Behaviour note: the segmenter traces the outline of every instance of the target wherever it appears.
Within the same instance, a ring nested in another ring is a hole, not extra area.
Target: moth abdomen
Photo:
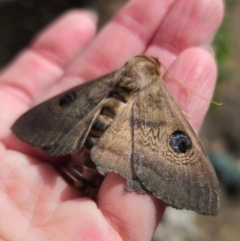
[[[92,127],[94,129],[104,132],[107,130],[112,123],[113,122],[112,118],[111,118],[106,115],[104,115],[100,114],[97,119],[94,123]]]
[[[128,102],[130,94],[130,90],[126,89],[127,88],[116,87],[115,89],[111,91],[106,99],[105,99],[100,112],[93,124],[84,144],[84,145],[87,150],[91,150],[92,148],[105,132],[111,125],[113,122],[116,115],[125,107],[127,102]]]
[[[112,91],[114,92],[110,92],[109,97],[111,97],[115,99],[121,101],[119,102],[127,103],[127,101],[124,95],[120,95],[119,92]]]
[[[95,145],[99,138],[101,138],[101,137],[105,131],[109,128],[113,121],[112,118],[109,117],[105,115],[101,114],[99,114],[99,115],[96,119],[88,135],[84,144],[84,146],[87,150],[91,150],[91,148]]]
[[[132,96],[132,94],[134,90],[131,86],[121,86],[121,81],[119,84],[115,86],[111,92],[109,94],[108,98],[112,98],[126,104],[130,99]]]
[[[101,184],[103,177],[97,170],[95,165],[90,156],[90,151],[92,148],[102,136],[105,132],[112,124],[116,115],[121,109],[125,107],[125,103],[123,102],[123,98],[120,97],[120,95],[114,93],[106,99],[102,106],[100,113],[95,120],[84,143],[85,150],[83,163],[79,173],[73,171],[77,168],[67,165],[67,169],[64,172],[68,171],[68,177],[71,178],[72,176],[72,182],[74,182],[74,185],[77,189],[79,185],[79,187],[84,190],[85,193],[90,193],[92,197],[97,193],[93,190],[97,190]],[[89,185],[89,188],[85,187],[83,182],[80,180],[85,179]],[[80,183],[77,180],[77,176],[79,176]],[[80,186],[80,184],[83,185],[83,187]],[[75,165],[80,165],[79,163]]]
[[[87,138],[85,142],[85,147],[89,150],[94,146],[97,141],[111,125],[113,122],[116,115],[121,109],[125,107],[126,104],[122,100],[126,101],[125,99],[115,92],[113,92],[105,101],[100,112],[100,113],[94,122]]]
[[[114,116],[115,118],[116,113],[114,109],[115,108],[112,108],[108,106],[104,106],[101,111],[100,114],[101,115],[109,117],[110,119],[114,119]]]
[[[85,149],[90,150],[91,150],[91,148],[95,145],[99,138],[90,136],[88,136],[84,144]]]

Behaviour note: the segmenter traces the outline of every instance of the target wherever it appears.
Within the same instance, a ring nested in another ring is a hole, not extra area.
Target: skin
[[[212,51],[209,46],[219,26],[223,16],[223,3],[219,0],[208,0],[204,1],[192,0],[152,0],[151,2],[143,0],[131,0],[117,15],[96,37],[96,19],[93,14],[78,10],[67,12],[39,34],[31,46],[23,51],[0,75],[0,143],[0,240],[20,240],[94,240],[103,241],[114,240],[150,240],[164,212],[164,204],[151,196],[125,192],[124,187],[125,183],[124,179],[113,173],[108,174],[101,187],[96,202],[75,192],[62,178],[49,163],[56,163],[62,159],[50,158],[45,154],[19,141],[12,133],[10,128],[14,121],[24,112],[36,104],[71,87],[121,67],[132,56],[144,53],[157,57],[178,80],[183,83],[185,88],[162,70],[164,79],[172,94],[179,104],[194,129],[198,131],[208,108],[215,84],[217,72],[216,64]],[[197,94],[207,99],[199,98]]]

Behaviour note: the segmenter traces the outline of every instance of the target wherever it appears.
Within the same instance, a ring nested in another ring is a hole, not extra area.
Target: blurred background
[[[240,0],[225,0],[226,10],[224,21],[213,44],[215,50],[219,68],[219,75],[214,100],[224,103],[222,106],[211,105],[210,109],[201,131],[200,136],[204,146],[208,153],[218,175],[221,185],[221,207],[218,217],[208,217],[197,215],[190,211],[179,211],[168,208],[153,238],[154,241],[198,241],[202,240],[209,241],[240,241],[240,150],[239,146],[240,140],[240,84],[239,80],[240,72]],[[0,70],[15,57],[14,56],[31,42],[37,32],[62,13],[69,9],[78,7],[92,9],[98,13],[99,17],[98,30],[128,1],[126,0],[14,0],[0,0]]]

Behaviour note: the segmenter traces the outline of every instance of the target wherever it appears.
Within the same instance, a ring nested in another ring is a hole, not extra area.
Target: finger
[[[45,31],[40,35],[31,48],[23,52],[15,61],[1,76],[0,84],[9,87],[13,87],[14,86],[25,94],[27,93],[27,98],[31,97],[33,99],[38,94],[50,87],[63,73],[63,67],[68,64],[70,60],[75,57],[76,53],[83,49],[93,36],[95,32],[95,23],[88,13],[81,11],[80,12],[74,11],[66,14],[54,23]],[[65,38],[60,38],[61,36],[65,36]]]
[[[33,100],[37,99],[40,96],[63,75],[63,68],[75,55],[77,53],[82,50],[91,39],[95,32],[95,22],[92,17],[90,17],[88,13],[81,11],[74,11],[66,14],[57,21],[41,34],[30,49],[23,52],[0,76],[0,94],[1,98],[0,105],[1,110],[0,117],[0,121],[2,128],[0,135],[0,139],[4,138],[9,132],[9,127],[16,118],[33,104]],[[65,38],[58,38],[54,35],[61,36],[65,35]]]
[[[32,44],[31,50],[37,53],[49,61],[58,65],[64,67],[69,64],[70,60],[71,62],[79,52],[82,51],[92,38],[94,36],[96,29],[97,16],[92,12],[76,10],[73,10],[66,13],[58,19],[53,22],[50,26],[36,37],[36,41]]]
[[[152,196],[148,195],[138,194],[135,192],[126,192],[125,187],[126,181],[122,178],[116,174],[110,172],[104,180],[98,195],[98,207],[101,211],[105,217],[120,235],[123,240],[151,240],[154,232],[165,209],[165,207],[161,201],[156,199]]]
[[[163,78],[167,85],[170,91],[185,115],[188,120],[195,131],[199,130],[212,98],[217,76],[217,70],[216,63],[213,56],[210,52],[205,49],[201,48],[192,48],[182,52],[169,68],[169,72],[174,75],[175,79],[171,75],[167,73]],[[184,85],[181,85],[177,80],[178,80]]]
[[[103,74],[119,67],[128,59],[134,55],[142,53],[148,48],[147,53],[154,56],[161,56],[160,61],[165,64],[170,63],[177,57],[174,51],[175,44],[179,54],[181,50],[181,46],[187,47],[197,44],[205,44],[211,41],[221,21],[223,13],[223,6],[221,0],[217,0],[200,2],[195,0],[186,3],[185,1],[151,1],[151,4],[145,1],[137,1],[133,0],[121,10],[117,16],[105,28],[86,50],[70,67],[67,71],[65,76],[60,83],[60,90],[62,91],[70,88],[74,85],[81,83],[87,79],[92,79]],[[190,36],[178,30],[179,26],[188,29],[188,33],[195,32]],[[198,36],[193,24],[198,21],[201,20],[197,27],[201,27]],[[50,96],[59,91],[59,86],[56,86],[56,89],[52,90]],[[181,16],[182,12],[187,15],[185,17]],[[211,13],[216,14],[210,19]],[[179,40],[182,45],[176,45]],[[157,37],[154,36],[157,30]],[[114,38],[111,37],[114,31]]]
[[[116,69],[123,65],[129,58],[137,54],[143,53],[147,45],[153,36],[159,25],[164,18],[167,12],[174,0],[169,1],[161,0],[152,0],[151,2],[143,0],[132,0],[123,8],[109,24],[105,27],[88,47],[81,56],[74,61],[66,72],[65,78],[62,79],[58,86],[52,92],[52,94],[63,90],[69,89],[74,85],[79,84],[86,80],[92,79],[99,76]]]
[[[209,0],[205,1],[191,0],[184,0],[182,1],[175,1],[165,18],[163,22],[160,26],[155,36],[149,46],[147,50],[147,54],[160,57],[160,61],[166,65],[164,66],[169,66],[179,53],[180,53],[186,49],[196,46],[207,45],[211,43],[218,29],[223,18],[224,9],[222,0]]]

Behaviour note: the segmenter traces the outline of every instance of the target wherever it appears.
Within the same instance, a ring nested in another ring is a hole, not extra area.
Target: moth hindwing
[[[132,58],[120,69],[112,73],[74,88],[52,98],[33,108],[20,117],[13,125],[12,130],[19,138],[33,146],[41,147],[52,155],[64,155],[76,152],[79,148],[84,146],[86,153],[83,165],[76,170],[76,165],[69,164],[64,170],[73,180],[77,179],[81,183],[85,181],[96,188],[100,186],[100,181],[93,185],[99,174],[105,175],[109,172],[116,172],[127,180],[126,190],[142,193],[151,193],[156,197],[164,201],[166,205],[181,209],[185,208],[206,215],[216,215],[219,207],[219,191],[218,182],[213,168],[195,133],[166,87],[160,76],[160,65],[157,59],[143,55]]]

